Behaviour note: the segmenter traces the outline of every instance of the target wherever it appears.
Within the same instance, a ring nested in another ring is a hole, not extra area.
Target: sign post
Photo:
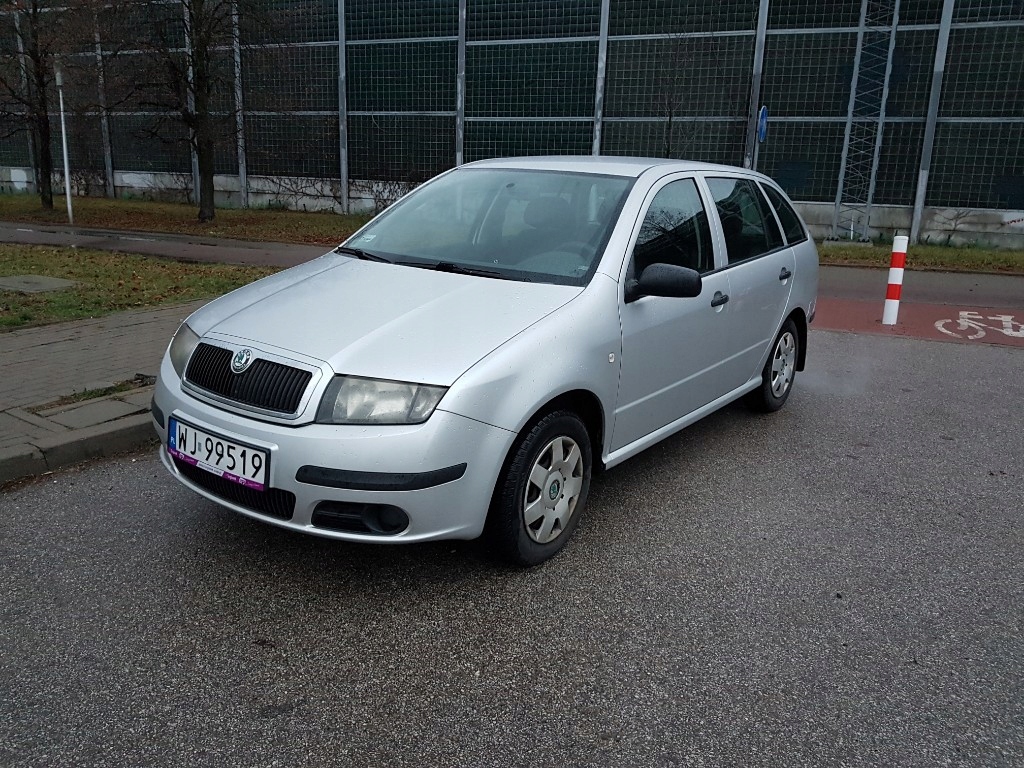
[[[61,64],[58,58],[54,56],[55,84],[58,92],[63,156],[65,192],[69,225],[74,225],[70,185],[71,185],[68,147],[63,92],[63,80]]]

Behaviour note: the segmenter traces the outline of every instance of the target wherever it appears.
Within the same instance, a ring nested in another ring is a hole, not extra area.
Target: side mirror
[[[645,296],[654,296],[684,298],[697,297],[702,292],[702,277],[697,271],[680,266],[661,263],[654,263],[645,268],[639,278],[628,281],[625,287],[625,302],[629,303]]]

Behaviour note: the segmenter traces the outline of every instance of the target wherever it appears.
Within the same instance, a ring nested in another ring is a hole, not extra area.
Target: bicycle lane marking
[[[816,319],[811,327],[819,329],[902,336],[950,342],[1024,347],[1024,309],[905,302],[901,304],[897,325],[891,328],[881,325],[882,303],[819,296]]]
[[[982,313],[969,310],[960,311],[956,320],[948,319],[939,320],[935,324],[937,330],[955,338],[965,338],[971,340],[979,339],[985,337],[987,333],[1001,333],[1012,338],[1024,337],[1024,320],[1018,321],[1013,315],[1007,314],[986,315]]]

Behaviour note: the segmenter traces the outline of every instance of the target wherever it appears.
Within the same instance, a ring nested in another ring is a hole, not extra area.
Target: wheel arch
[[[550,413],[561,410],[571,411],[581,418],[590,438],[594,469],[604,466],[601,461],[605,428],[605,415],[599,397],[594,393],[586,389],[575,389],[563,393],[554,397],[535,409],[525,421],[519,431],[520,435],[529,430],[538,422]],[[518,435],[507,455],[511,456],[518,441]]]
[[[808,325],[805,312],[800,308],[796,308],[790,314],[787,319],[793,321],[797,328],[799,345],[798,346],[798,357],[796,367],[796,371],[803,371],[805,367],[808,330]]]
[[[602,466],[601,460],[605,428],[605,415],[599,399],[596,394],[584,389],[578,389],[567,392],[552,399],[539,408],[531,417],[527,425],[531,426],[549,413],[559,410],[569,410],[578,415],[583,422],[591,441],[592,465],[596,469]]]
[[[507,451],[495,484],[496,489],[499,480],[506,470],[520,442],[522,436],[548,414],[561,410],[571,411],[580,417],[586,429],[591,442],[592,465],[595,470],[603,469],[602,453],[605,428],[605,416],[600,400],[596,394],[586,389],[574,389],[553,397],[535,409],[522,425]]]
[[[495,507],[502,481],[517,451],[524,436],[547,415],[559,411],[569,411],[579,416],[590,439],[592,460],[591,464],[593,473],[602,470],[604,466],[602,459],[605,424],[605,417],[599,396],[587,389],[574,389],[551,398],[535,409],[522,425],[508,448],[499,472],[495,479],[485,523],[484,536],[489,536],[495,524]]]

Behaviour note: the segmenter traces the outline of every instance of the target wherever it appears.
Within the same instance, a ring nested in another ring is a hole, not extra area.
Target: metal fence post
[[[466,84],[465,72],[466,68],[467,12],[467,0],[459,0],[458,11],[457,71],[456,76],[456,101],[455,162],[456,166],[464,164],[465,108]]]
[[[19,72],[22,85],[27,96],[30,87],[25,56],[24,44],[21,31],[21,14],[15,11],[14,19],[16,34],[16,39],[19,62]],[[34,138],[31,125],[26,131],[29,155],[29,162],[31,167],[33,192],[38,192],[37,163]]]
[[[766,38],[769,4],[769,0],[760,0],[758,12],[758,20],[752,69],[751,88],[745,146],[743,163],[744,167],[751,168],[756,144],[757,121],[760,104],[760,95]]]
[[[243,97],[239,16],[237,0],[233,0],[231,8],[234,88],[234,97],[236,144],[240,197],[242,208],[249,208],[246,154],[245,128],[243,108]]]
[[[94,14],[94,38],[98,80],[97,88],[100,116],[101,140],[104,160],[105,182],[105,197],[114,198],[116,194],[112,156],[112,146],[105,89],[105,72],[101,40],[98,22]]]
[[[601,154],[603,126],[604,98],[607,67],[607,59],[610,7],[610,0],[602,0],[600,22],[599,41],[595,87],[595,104],[592,154],[596,156]]]
[[[947,51],[955,0],[944,0],[939,32],[937,40],[932,81],[922,148],[918,180],[915,194],[910,233],[910,241],[916,243],[919,239],[934,143]]]
[[[183,2],[184,32],[184,40],[187,63],[187,90],[186,101],[189,112],[194,115],[195,111],[194,78],[194,70],[193,66],[194,58],[191,42],[191,36],[192,20],[189,13],[190,4]],[[194,129],[189,128],[190,138],[189,142],[194,204],[199,205],[200,187],[200,178],[196,146],[196,137]]]
[[[346,39],[345,0],[337,0],[338,26],[338,52],[339,68],[338,85],[339,153],[340,201],[343,213],[349,213],[350,209],[349,190],[349,171],[347,102]]]

